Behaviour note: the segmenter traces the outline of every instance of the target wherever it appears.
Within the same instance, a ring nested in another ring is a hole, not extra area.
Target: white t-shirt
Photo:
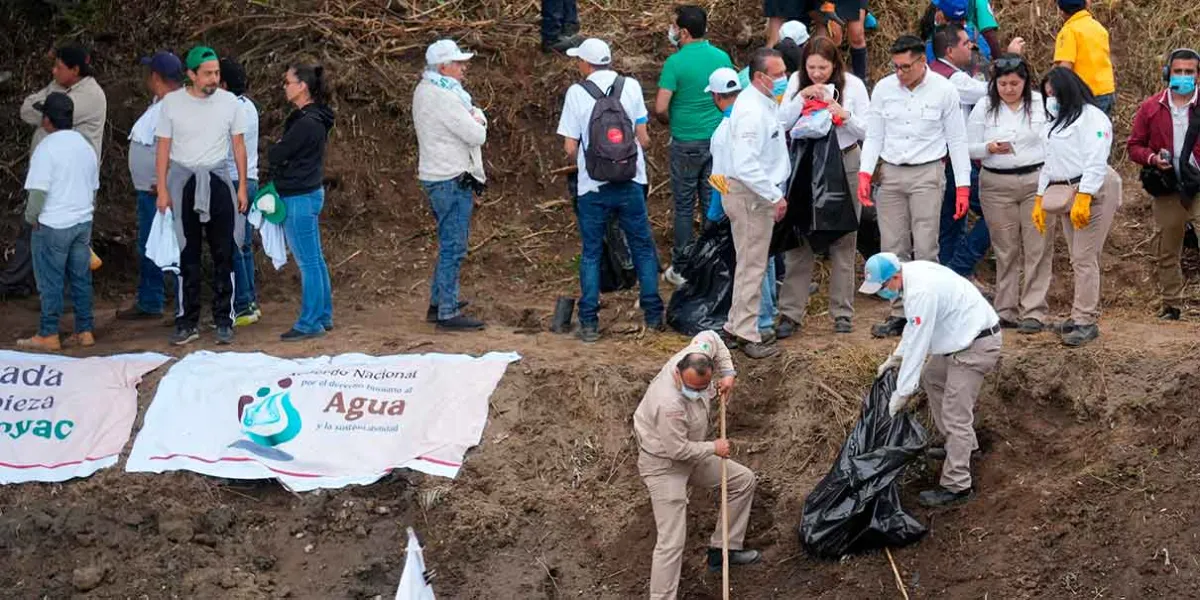
[[[257,181],[258,173],[259,113],[254,103],[250,98],[238,95],[237,100],[244,117],[246,126],[245,135],[245,143],[247,155],[247,179]],[[239,180],[231,143],[226,159],[230,179],[234,181]]]
[[[577,154],[578,178],[578,196],[597,191],[605,183],[594,181],[588,176],[585,163],[585,149],[589,142],[588,126],[595,101],[581,85],[571,85],[567,92],[557,132],[561,136],[581,141]],[[648,122],[648,115],[641,86],[634,78],[626,76],[621,95],[621,103],[634,126]],[[597,85],[605,93],[610,89],[618,74],[611,70],[601,70],[591,74],[588,79]],[[644,152],[639,143],[637,168],[634,182],[642,184],[647,184]]]
[[[191,168],[210,167],[223,164],[231,146],[232,136],[246,133],[247,129],[245,115],[236,96],[225,90],[218,89],[213,95],[202,98],[193,97],[185,87],[166,95],[161,102],[162,107],[156,132],[157,138],[171,138],[170,160]]]
[[[41,225],[56,229],[65,229],[91,220],[94,209],[95,192],[99,187],[99,170],[97,156],[89,141],[76,130],[61,130],[50,134],[41,141],[32,155],[25,185],[25,190],[40,190],[47,193],[46,201],[38,220]]]

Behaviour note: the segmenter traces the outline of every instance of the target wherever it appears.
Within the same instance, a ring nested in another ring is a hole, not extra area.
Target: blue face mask
[[[899,297],[899,293],[896,291],[885,287],[880,289],[877,293],[878,296],[883,299],[889,301],[893,301]]]
[[[1195,76],[1189,75],[1171,75],[1169,85],[1170,89],[1175,93],[1185,95],[1192,94],[1196,88],[1196,80]]]
[[[779,101],[787,90],[788,80],[785,76],[777,79],[773,81],[772,95]]]
[[[728,119],[731,115],[733,107],[732,104],[730,106],[726,108],[723,112],[723,116]]]

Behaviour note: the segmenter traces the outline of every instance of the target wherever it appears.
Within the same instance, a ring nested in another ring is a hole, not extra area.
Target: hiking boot
[[[218,345],[230,345],[234,340],[234,333],[233,326],[229,325],[224,325],[216,327],[216,341]]]
[[[947,452],[944,446],[937,446],[935,447],[930,447],[925,450],[925,455],[927,459],[943,461],[946,460]],[[981,450],[976,449],[971,452],[971,459],[973,460],[977,458],[981,455]]]
[[[918,497],[918,502],[923,506],[931,508],[947,507],[961,504],[966,502],[974,497],[974,491],[972,487],[960,492],[954,492],[940,486],[932,490],[921,491]]]
[[[790,317],[782,316],[776,330],[776,337],[779,339],[787,339],[796,333],[800,328],[800,324],[789,318]]]
[[[768,328],[764,329],[759,329],[760,336],[762,343],[766,344],[770,344],[774,343],[777,339],[777,333],[776,329],[772,328]]]
[[[444,320],[438,320],[436,324],[436,328],[441,331],[475,331],[485,329],[485,322],[460,314],[452,318]]]
[[[171,336],[169,340],[172,345],[181,346],[188,344],[199,339],[198,329],[195,327],[177,327],[175,333]]]
[[[580,27],[579,23],[564,23],[561,30],[562,31],[562,35],[570,37],[579,35]]]
[[[1000,318],[999,323],[1000,329],[1015,329],[1019,327],[1019,323],[1006,319]]]
[[[257,323],[261,317],[261,313],[256,304],[251,303],[246,309],[236,313],[233,325],[236,327],[243,327]]]
[[[1079,325],[1074,327],[1070,332],[1063,335],[1062,340],[1063,344],[1068,346],[1075,347],[1085,345],[1098,337],[1100,332],[1097,324],[1091,324],[1089,325]]]
[[[646,330],[662,333],[667,331],[667,325],[662,321],[655,322],[646,322]]]
[[[739,347],[747,357],[754,359],[760,359],[772,357],[778,355],[779,351],[777,347],[772,343],[758,342],[753,342],[742,339],[738,340]]]
[[[718,334],[721,339],[729,350],[737,349],[739,345],[738,338],[722,328],[723,329],[718,330]]]
[[[32,350],[52,351],[55,352],[61,351],[62,347],[60,339],[56,333],[48,336],[44,336],[36,335],[29,338],[21,339],[17,340],[16,345],[18,348]]]
[[[672,266],[665,270],[662,275],[663,280],[677,288],[683,287],[686,283],[686,279],[681,276]]]
[[[1020,321],[1018,325],[1018,333],[1028,335],[1041,333],[1045,329],[1045,325],[1039,320],[1031,318],[1025,318]]]
[[[77,345],[81,347],[91,347],[95,345],[94,334],[90,331],[73,334],[67,338],[65,344],[70,345]]]
[[[1181,312],[1179,308],[1168,306],[1164,306],[1158,315],[1158,318],[1162,320],[1179,321],[1181,318]]]
[[[596,342],[600,339],[600,335],[598,331],[598,327],[594,325],[581,325],[578,331],[577,336],[582,342],[590,344]]]
[[[326,324],[322,325],[322,329],[323,328],[325,332],[333,332],[335,328],[334,324],[332,323],[328,323],[330,324]]]
[[[438,306],[432,304],[428,307],[425,321],[431,323],[436,323],[438,320]],[[459,301],[456,309],[460,311],[463,309],[470,303],[467,301]],[[327,331],[332,330],[332,325],[326,328]]]
[[[543,40],[542,45],[542,49],[544,53],[548,53],[555,52],[564,53],[568,50],[579,46],[583,40],[579,35],[568,35],[564,34],[559,36],[556,40]]]
[[[1051,328],[1056,334],[1065,335],[1076,329],[1076,325],[1073,319],[1070,318],[1060,323],[1051,326]]]
[[[877,338],[897,337],[902,335],[907,322],[906,318],[889,316],[883,323],[873,326],[871,330],[872,337]]]
[[[322,329],[321,331],[312,333],[306,333],[293,328],[288,331],[280,335],[280,340],[284,342],[294,342],[323,337],[326,334],[326,330]]]
[[[836,317],[834,324],[834,332],[838,334],[847,334],[852,333],[853,329],[851,317]]]
[[[749,565],[757,563],[761,560],[761,551],[749,549],[737,550],[731,550],[727,551],[730,566],[738,566]],[[722,569],[722,549],[709,547],[707,551],[707,561],[709,570],[713,572],[720,572]]]
[[[135,304],[135,305],[129,308],[116,311],[116,319],[121,320],[133,321],[140,320],[150,320],[162,318],[163,312],[151,312],[145,311]]]

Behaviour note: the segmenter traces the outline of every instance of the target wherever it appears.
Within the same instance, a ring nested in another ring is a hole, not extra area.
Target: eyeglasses
[[[901,64],[894,62],[892,64],[893,69],[897,72],[902,73],[909,73],[915,67],[920,64],[923,60],[923,58],[919,58],[909,63],[905,64]]]

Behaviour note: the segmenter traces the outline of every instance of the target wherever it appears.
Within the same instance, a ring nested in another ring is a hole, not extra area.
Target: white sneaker
[[[686,283],[686,279],[673,270],[673,265],[663,272],[662,279],[677,288],[684,286]]]

